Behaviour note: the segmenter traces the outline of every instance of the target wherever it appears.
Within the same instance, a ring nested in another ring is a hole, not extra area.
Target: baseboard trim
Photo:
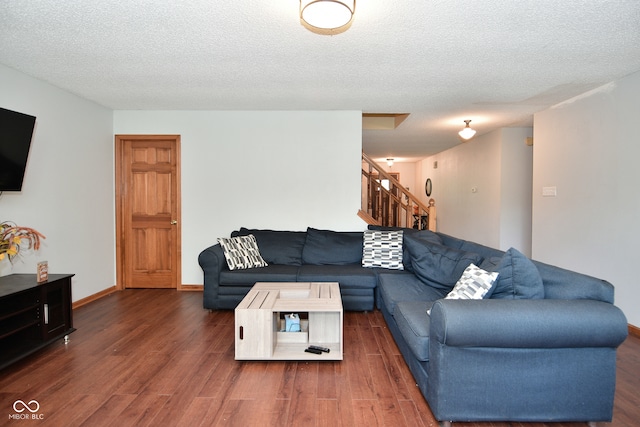
[[[115,286],[113,286],[104,290],[72,303],[72,310],[97,300],[101,298],[109,295],[115,292],[122,291]],[[184,284],[179,287],[178,291],[203,291],[203,285],[194,284],[192,285],[184,285]]]
[[[628,330],[629,334],[638,338],[640,338],[640,328],[630,324],[628,324]]]
[[[95,294],[89,296],[85,298],[79,300],[72,303],[72,310],[97,300],[103,297],[111,294],[117,291],[116,286],[111,287],[106,289]]]
[[[179,288],[178,290],[183,291],[198,291],[202,292],[203,290],[203,285],[193,284],[190,285],[186,284],[182,284]]]

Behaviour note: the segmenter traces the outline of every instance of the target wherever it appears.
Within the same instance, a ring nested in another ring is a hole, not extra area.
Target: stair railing
[[[398,181],[364,153],[362,153],[362,187],[361,208],[358,214],[363,220],[369,224],[392,227],[404,227],[436,231],[436,211],[434,199],[430,199],[428,206],[424,204]]]

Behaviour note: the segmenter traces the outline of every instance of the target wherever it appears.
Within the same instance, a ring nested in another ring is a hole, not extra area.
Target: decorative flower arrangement
[[[14,222],[6,221],[0,223],[0,260],[3,260],[6,256],[11,262],[17,256],[19,255],[21,250],[28,249],[38,250],[40,246],[40,239],[47,238],[42,234],[33,228],[17,226]]]

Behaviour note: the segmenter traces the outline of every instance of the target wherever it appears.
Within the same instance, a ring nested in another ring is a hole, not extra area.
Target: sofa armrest
[[[616,348],[626,338],[628,326],[621,310],[607,302],[592,300],[531,299],[527,300],[443,300],[435,301],[431,309],[430,328],[427,400],[435,418],[439,420],[533,421],[552,420],[556,421],[569,420],[610,421],[612,417],[616,370]]]
[[[626,318],[619,308],[609,303],[591,300],[556,300],[550,299],[528,300],[452,300],[443,299],[435,302],[431,310],[430,329],[430,337],[443,345],[458,347],[533,348],[611,347],[615,348],[625,340],[628,330]]]
[[[220,244],[216,244],[207,248],[200,253],[198,259],[199,264],[203,270],[204,274],[204,281],[203,302],[204,308],[211,309],[217,309],[218,290],[220,282],[220,273],[226,266],[226,260]]]

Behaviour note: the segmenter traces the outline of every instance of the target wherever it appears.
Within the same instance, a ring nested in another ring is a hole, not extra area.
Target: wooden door
[[[180,218],[179,151],[180,135],[116,135],[116,171],[117,247],[118,289],[129,288],[180,288],[181,278]]]

